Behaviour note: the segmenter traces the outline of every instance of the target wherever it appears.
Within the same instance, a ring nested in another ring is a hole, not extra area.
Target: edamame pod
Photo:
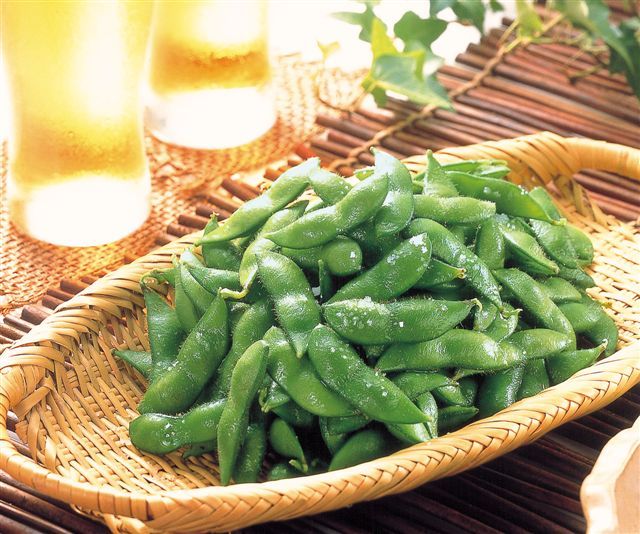
[[[575,347],[575,334],[571,324],[559,309],[539,286],[536,281],[527,274],[516,269],[503,269],[494,272],[495,277],[505,286],[524,309],[539,325],[568,335],[572,339],[571,347]]]
[[[388,174],[388,192],[382,205],[375,215],[373,222],[376,234],[380,236],[390,235],[398,233],[408,225],[414,213],[414,204],[412,180],[410,173],[405,165],[389,154],[372,148],[375,159],[374,173]]]
[[[248,348],[239,360],[233,372],[229,394],[218,425],[218,460],[220,471],[220,480],[222,485],[227,485],[230,481],[241,445],[246,435],[249,419],[249,409],[264,378],[266,366],[268,347],[263,341],[257,341]]]
[[[220,400],[200,405],[192,409],[183,416],[173,416],[154,413],[149,413],[141,415],[132,421],[129,426],[129,432],[132,443],[139,449],[154,454],[165,454],[179,448],[184,445],[199,442],[203,442],[216,439],[219,420],[225,405],[226,400]]]
[[[429,262],[425,271],[422,276],[413,287],[416,289],[430,289],[452,281],[461,280],[465,278],[465,269],[454,267],[432,257]]]
[[[512,230],[504,226],[501,229],[505,240],[507,251],[513,262],[519,266],[522,270],[535,275],[553,275],[559,273],[559,266],[554,262],[546,257],[543,250],[534,237],[522,231],[516,230]]]
[[[302,357],[306,351],[309,337],[314,327],[320,323],[320,308],[312,292],[310,285],[301,269],[290,259],[282,255],[266,251],[258,260],[258,272],[262,283],[273,302],[278,320],[283,329],[292,343],[298,357]]]
[[[566,380],[582,369],[591,365],[596,361],[606,348],[606,343],[603,343],[593,348],[570,351],[566,351],[547,360],[547,370],[551,384],[556,385]]]
[[[549,387],[549,379],[545,365],[545,360],[541,359],[529,360],[525,365],[522,382],[517,394],[517,400],[534,396]]]
[[[438,434],[442,435],[459,428],[477,415],[479,410],[474,406],[470,407],[466,406],[448,406],[438,410]]]
[[[388,178],[386,173],[374,173],[371,177],[359,183],[343,198],[335,204],[306,214],[292,224],[269,235],[269,238],[282,247],[299,248],[308,248],[325,244],[338,236],[346,233],[370,218],[380,209],[388,191]]]
[[[431,246],[429,238],[424,234],[418,234],[402,242],[396,247],[385,255],[376,265],[351,280],[341,287],[329,301],[329,303],[350,299],[369,297],[378,301],[388,300],[401,295],[413,286],[422,276],[431,257]]]
[[[362,251],[357,242],[352,239],[345,236],[338,236],[337,238],[322,246],[316,247],[309,249],[294,249],[285,247],[281,249],[280,253],[292,259],[301,267],[308,270],[314,271],[318,270],[318,262],[323,261],[329,272],[337,276],[349,276],[359,271],[362,267]]]
[[[475,253],[487,266],[491,270],[500,269],[504,268],[506,253],[506,249],[504,237],[497,219],[493,217],[483,222],[478,230],[475,246]]]
[[[561,304],[569,302],[577,302],[581,300],[581,294],[572,284],[563,278],[555,277],[549,277],[551,278],[542,279],[537,281],[540,286],[552,301],[557,304]]]
[[[351,415],[355,412],[354,408],[339,395],[328,389],[318,376],[308,358],[298,358],[283,332],[279,328],[273,327],[264,336],[264,340],[269,346],[268,363],[267,369],[269,374],[291,397],[302,408],[316,415],[326,417],[334,417]]]
[[[447,177],[451,180],[460,194],[496,203],[497,212],[509,215],[542,220],[551,223],[555,222],[540,205],[525,189],[513,183],[502,180],[476,176],[466,173],[454,171],[447,173]]]
[[[197,244],[203,244],[228,241],[236,237],[242,236],[247,234],[264,224],[269,217],[297,198],[307,187],[309,183],[309,174],[319,166],[319,158],[311,158],[283,173],[271,186],[268,190],[261,195],[244,203],[224,223],[203,236]]]
[[[311,186],[316,194],[325,204],[332,205],[343,199],[352,188],[351,184],[338,175],[325,169],[317,168],[310,173],[309,178]]]
[[[513,404],[517,399],[517,395],[523,380],[525,365],[521,364],[490,375],[485,376],[479,389],[478,401],[479,415],[481,418],[490,416]]]
[[[426,232],[432,244],[434,256],[454,266],[465,269],[466,273],[465,280],[473,289],[486,298],[500,309],[503,307],[498,285],[491,272],[484,262],[472,252],[446,228],[438,223],[429,219],[415,219],[409,224],[408,231],[409,235],[416,235]]]
[[[278,454],[286,458],[293,459],[289,462],[303,472],[307,472],[308,466],[307,461],[303,450],[297,435],[292,427],[285,421],[277,417],[272,423],[269,432],[269,441],[274,451]]]
[[[443,224],[478,224],[495,214],[495,204],[488,202],[468,197],[443,197],[427,195],[414,195],[415,216],[427,218],[431,219]]]
[[[385,372],[404,370],[421,370],[425,371],[456,367],[489,371],[503,369],[518,362],[522,355],[503,350],[494,340],[479,332],[459,329],[454,329],[433,340],[420,343],[404,344],[398,344],[390,346],[377,363],[377,368]]]
[[[133,367],[146,378],[150,377],[153,370],[153,364],[150,352],[144,351],[122,350],[113,349],[112,352],[113,356],[117,357]]]
[[[345,468],[375,459],[389,454],[400,448],[398,443],[387,434],[375,429],[364,430],[350,437],[340,449],[333,457],[329,466],[328,470],[333,471]]]
[[[436,338],[457,325],[465,319],[473,307],[478,304],[476,300],[452,301],[417,298],[405,299],[387,303],[378,303],[368,298],[332,302],[323,306],[323,313],[326,321],[336,332],[349,341],[363,345],[370,345],[427,341]]]
[[[238,456],[234,471],[233,477],[236,483],[248,483],[257,482],[264,460],[267,448],[267,437],[265,425],[265,416],[258,410],[254,410],[251,416],[250,423],[247,429],[246,435]]]
[[[340,339],[332,329],[322,324],[313,330],[309,343],[309,357],[320,378],[333,390],[343,396],[363,413],[373,419],[388,423],[413,423],[424,422],[428,419],[395,384],[366,365],[352,347]]]
[[[571,346],[572,338],[562,333],[547,329],[531,329],[519,331],[507,338],[508,342],[513,344],[519,348],[523,355],[527,360],[551,357],[567,349]]]
[[[221,242],[203,244],[201,248],[205,265],[209,268],[231,271],[238,271],[241,257],[240,252],[233,242],[229,241],[223,241]],[[219,226],[216,215],[214,214],[203,230],[203,236],[214,230]]]
[[[218,295],[183,343],[178,354],[175,364],[150,384],[138,408],[140,413],[153,413],[176,414],[188,409],[194,402],[207,382],[216,370],[227,351],[228,343],[228,313],[224,300]]]

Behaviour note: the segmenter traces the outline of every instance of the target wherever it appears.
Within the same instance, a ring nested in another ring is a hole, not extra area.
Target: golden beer
[[[158,138],[177,145],[208,149],[236,146],[251,141],[268,130],[275,121],[267,38],[267,1],[208,0],[204,1],[160,1],[156,3],[151,42],[147,123]]]
[[[153,4],[148,1],[32,1],[3,1],[1,5],[2,45],[10,96],[12,121],[9,139],[9,177],[8,190],[12,221],[33,237],[57,244],[79,246],[100,244],[123,237],[141,224],[148,216],[150,183],[144,148],[141,92],[147,39],[149,31]]]

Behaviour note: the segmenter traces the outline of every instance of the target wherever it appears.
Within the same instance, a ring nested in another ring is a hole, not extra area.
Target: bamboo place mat
[[[372,163],[368,148],[375,144],[401,157],[452,146],[549,130],[564,135],[580,135],[640,147],[640,107],[621,77],[599,72],[570,83],[566,76],[594,66],[594,59],[565,44],[541,44],[518,47],[508,55],[499,51],[499,43],[509,21],[491,33],[478,45],[471,45],[454,65],[441,67],[438,77],[454,98],[455,111],[420,109],[392,98],[384,110],[367,103],[355,111],[340,114],[321,107],[317,119],[318,130],[306,129],[314,134],[281,164],[267,170],[265,179],[274,179],[281,171],[307,157],[319,154],[324,164],[348,174],[358,167]],[[630,426],[640,414],[640,385],[606,408],[556,430],[535,443],[481,467],[449,479],[437,481],[409,493],[313,517],[255,527],[252,532],[499,532],[580,532],[586,530],[579,500],[579,487],[605,443],[619,431]],[[256,196],[258,188],[225,175],[216,156],[207,163],[216,169],[215,177],[206,177],[196,195],[184,193],[184,203],[160,215],[157,220],[174,221],[145,241],[143,246],[161,245],[203,227],[214,211],[223,220],[243,201]],[[106,527],[74,514],[67,506],[37,494],[0,473],[0,532],[104,532]],[[57,306],[123,260],[122,252],[112,263],[81,277],[73,265],[60,280],[40,275],[49,287],[41,300],[9,312],[0,323],[0,343],[9,344],[45,318]],[[636,220],[640,215],[640,184],[606,172],[583,172],[576,179],[604,211],[624,220]],[[188,159],[189,154],[164,147],[153,185],[168,179],[174,186],[190,180],[201,181],[196,173],[208,168]],[[571,33],[555,25],[548,34],[570,39]],[[327,99],[338,102],[348,89],[328,94]],[[38,264],[22,265],[23,272],[38,273]],[[613,2],[614,16],[624,16],[617,2]],[[123,259],[134,259],[130,249]],[[34,280],[22,281],[22,290]],[[13,430],[17,421],[13,418],[8,426]],[[309,92],[309,102],[317,103]]]

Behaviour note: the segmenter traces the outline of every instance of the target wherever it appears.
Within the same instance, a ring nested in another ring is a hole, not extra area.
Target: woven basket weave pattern
[[[136,451],[129,441],[127,427],[145,387],[142,377],[109,354],[113,347],[148,348],[139,279],[147,270],[171,265],[171,256],[193,242],[194,235],[170,244],[109,275],[69,301],[17,343],[0,363],[0,469],[41,491],[70,502],[86,513],[96,513],[112,530],[127,531],[230,529],[258,522],[320,512],[412,488],[427,481],[469,469],[528,442],[567,421],[603,406],[640,381],[640,279],[640,241],[633,226],[600,214],[595,222],[591,213],[583,215],[566,205],[567,218],[590,233],[597,253],[592,273],[598,286],[589,292],[607,302],[620,330],[620,351],[562,384],[452,434],[410,448],[388,457],[342,471],[302,479],[218,488],[215,458],[208,456],[183,460],[178,452],[159,458]],[[508,160],[514,171],[511,180],[527,184],[556,181],[586,167],[603,169],[640,179],[640,152],[616,145],[579,139],[564,139],[549,133],[522,138],[449,149],[437,156],[442,160],[496,157]],[[6,413],[11,408],[21,420],[16,430],[34,454],[33,461],[18,454],[6,435]],[[423,158],[411,158],[407,163],[414,169],[422,167]]]

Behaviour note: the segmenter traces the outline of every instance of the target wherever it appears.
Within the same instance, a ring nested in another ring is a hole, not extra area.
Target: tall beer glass
[[[150,184],[144,148],[141,93],[146,46],[153,6],[149,1],[72,0],[68,1],[3,1],[1,5],[2,45],[10,96],[12,121],[9,142],[9,203],[13,222],[33,237],[56,244],[75,246],[97,245],[123,237],[142,224],[148,215]]]
[[[218,149],[242,145],[262,135],[274,124],[276,116],[272,92],[267,40],[267,0],[242,0],[161,1],[156,4],[152,33],[150,61],[149,89],[146,120],[156,137],[172,144],[203,149]]]

